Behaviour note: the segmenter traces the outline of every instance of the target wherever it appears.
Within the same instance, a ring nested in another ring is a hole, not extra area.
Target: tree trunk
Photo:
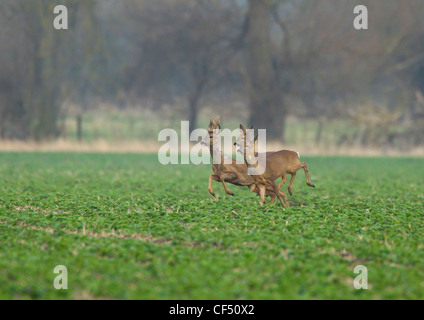
[[[82,142],[82,115],[80,114],[76,116],[77,130],[77,138],[78,142]]]
[[[192,132],[195,128],[196,130],[196,125],[198,113],[198,106],[199,98],[195,95],[189,99],[189,131]]]
[[[255,128],[267,129],[267,139],[284,139],[284,126],[286,114],[276,75],[276,71],[273,67],[272,60],[272,49],[270,37],[270,4],[269,0],[249,0],[249,29],[247,35],[247,52],[246,59],[248,71],[250,110],[250,124],[255,125]]]
[[[321,142],[323,128],[324,124],[324,120],[323,118],[319,118],[318,121],[318,126],[315,138],[315,142],[316,146],[319,146]]]

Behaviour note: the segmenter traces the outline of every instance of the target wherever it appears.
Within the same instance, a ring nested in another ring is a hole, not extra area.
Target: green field
[[[0,161],[0,299],[7,299],[256,299],[424,299],[424,159],[319,157],[301,158],[308,162],[311,178],[316,188],[306,186],[303,172],[299,172],[293,187],[294,195],[288,199],[293,207],[284,210],[279,203],[261,208],[257,197],[247,189],[227,184],[236,197],[227,196],[220,184],[212,182],[218,199],[212,199],[207,190],[208,176],[212,171],[209,165],[161,166],[156,155],[27,153],[1,153]],[[354,290],[352,283],[356,275],[352,271],[357,264],[368,267],[368,290]],[[68,270],[68,290],[56,290],[53,286],[55,265],[65,265]]]

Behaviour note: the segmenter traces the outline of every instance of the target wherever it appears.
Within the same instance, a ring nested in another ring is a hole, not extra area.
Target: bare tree
[[[184,1],[135,1],[137,10],[132,6],[130,7],[132,20],[140,32],[135,42],[138,47],[138,58],[130,69],[128,76],[132,81],[138,93],[165,96],[183,97],[187,102],[187,112],[191,127],[195,127],[201,103],[201,99],[214,88],[217,82],[226,78],[225,73],[230,70],[229,64],[233,61],[234,53],[231,47],[233,39],[237,36],[237,24],[234,20],[234,6],[224,1],[198,1],[194,0]]]
[[[248,88],[250,103],[250,122],[255,124],[258,128],[266,128],[268,136],[272,138],[278,138],[283,136],[286,112],[282,99],[282,93],[279,87],[277,77],[277,70],[273,65],[273,55],[270,34],[270,11],[271,1],[267,0],[256,1],[252,0],[248,2],[248,28],[246,38],[246,61],[248,73]]]
[[[37,140],[59,136],[58,120],[61,110],[61,105],[65,99],[81,102],[85,106],[89,95],[104,86],[104,82],[99,80],[108,78],[99,76],[104,68],[100,46],[99,30],[95,24],[96,0],[71,0],[66,3],[69,13],[69,20],[70,30],[62,31],[53,29],[53,21],[55,16],[53,12],[55,2],[51,0],[30,1],[20,0],[13,1],[5,0],[0,5],[0,23],[2,27],[0,39],[5,46],[0,55],[0,110],[1,114],[0,127],[3,138],[14,138],[23,139],[32,138]]]

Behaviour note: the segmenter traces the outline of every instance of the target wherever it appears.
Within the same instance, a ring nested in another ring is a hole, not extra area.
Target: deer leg
[[[260,196],[260,189],[257,185],[253,184],[251,187],[249,187],[251,191],[255,192],[256,194],[256,196]],[[265,191],[265,197],[269,195],[269,194],[266,193],[266,189]],[[268,201],[264,200],[264,204],[267,204],[267,202]]]
[[[270,205],[274,204],[275,200],[275,194],[274,194],[270,196],[271,198]]]
[[[311,183],[309,179],[308,170],[306,162],[302,162],[300,165],[300,167],[304,169],[305,173],[306,182],[308,186],[315,187],[315,185]]]
[[[291,176],[291,178],[289,183],[288,190],[291,197],[292,195],[292,185],[294,181],[296,174],[296,172],[294,172]]]
[[[284,183],[285,183],[287,179],[286,175],[283,175],[282,177],[282,181],[278,184],[278,188],[280,189]]]
[[[209,193],[214,197],[215,197],[215,194],[213,190],[211,184],[213,178],[216,181],[220,182],[220,181],[219,177],[213,174],[212,173],[209,177],[209,181],[208,188]]]
[[[225,183],[225,179],[227,179],[233,177],[233,175],[222,175],[220,178],[220,180],[224,187],[226,193],[232,196],[234,196],[234,193],[230,191],[227,187]]]
[[[286,207],[289,208],[290,206],[289,201],[288,203],[288,199],[283,191],[280,190],[282,196],[286,204]]]
[[[264,204],[265,200],[265,185],[259,185],[260,202],[261,207]]]
[[[274,191],[283,207],[290,207],[288,200],[284,192],[279,189],[275,181],[273,181],[272,184]],[[285,202],[285,204],[283,201],[281,197],[283,197]]]

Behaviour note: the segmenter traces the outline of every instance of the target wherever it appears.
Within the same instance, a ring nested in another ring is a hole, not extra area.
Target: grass
[[[422,159],[322,157],[304,158],[308,163],[314,188],[305,185],[303,171],[297,175],[293,188],[295,194],[289,198],[292,207],[284,210],[279,204],[261,207],[258,198],[246,188],[228,185],[236,197],[228,197],[220,184],[212,182],[218,200],[212,199],[207,190],[207,182],[211,169],[209,165],[193,165],[161,166],[156,155],[116,154],[0,153],[0,299],[312,299],[424,299],[424,245],[423,238],[424,168]],[[369,290],[353,289],[354,267],[361,264],[368,268]],[[68,290],[55,290],[53,268],[64,264],[68,269]]]

